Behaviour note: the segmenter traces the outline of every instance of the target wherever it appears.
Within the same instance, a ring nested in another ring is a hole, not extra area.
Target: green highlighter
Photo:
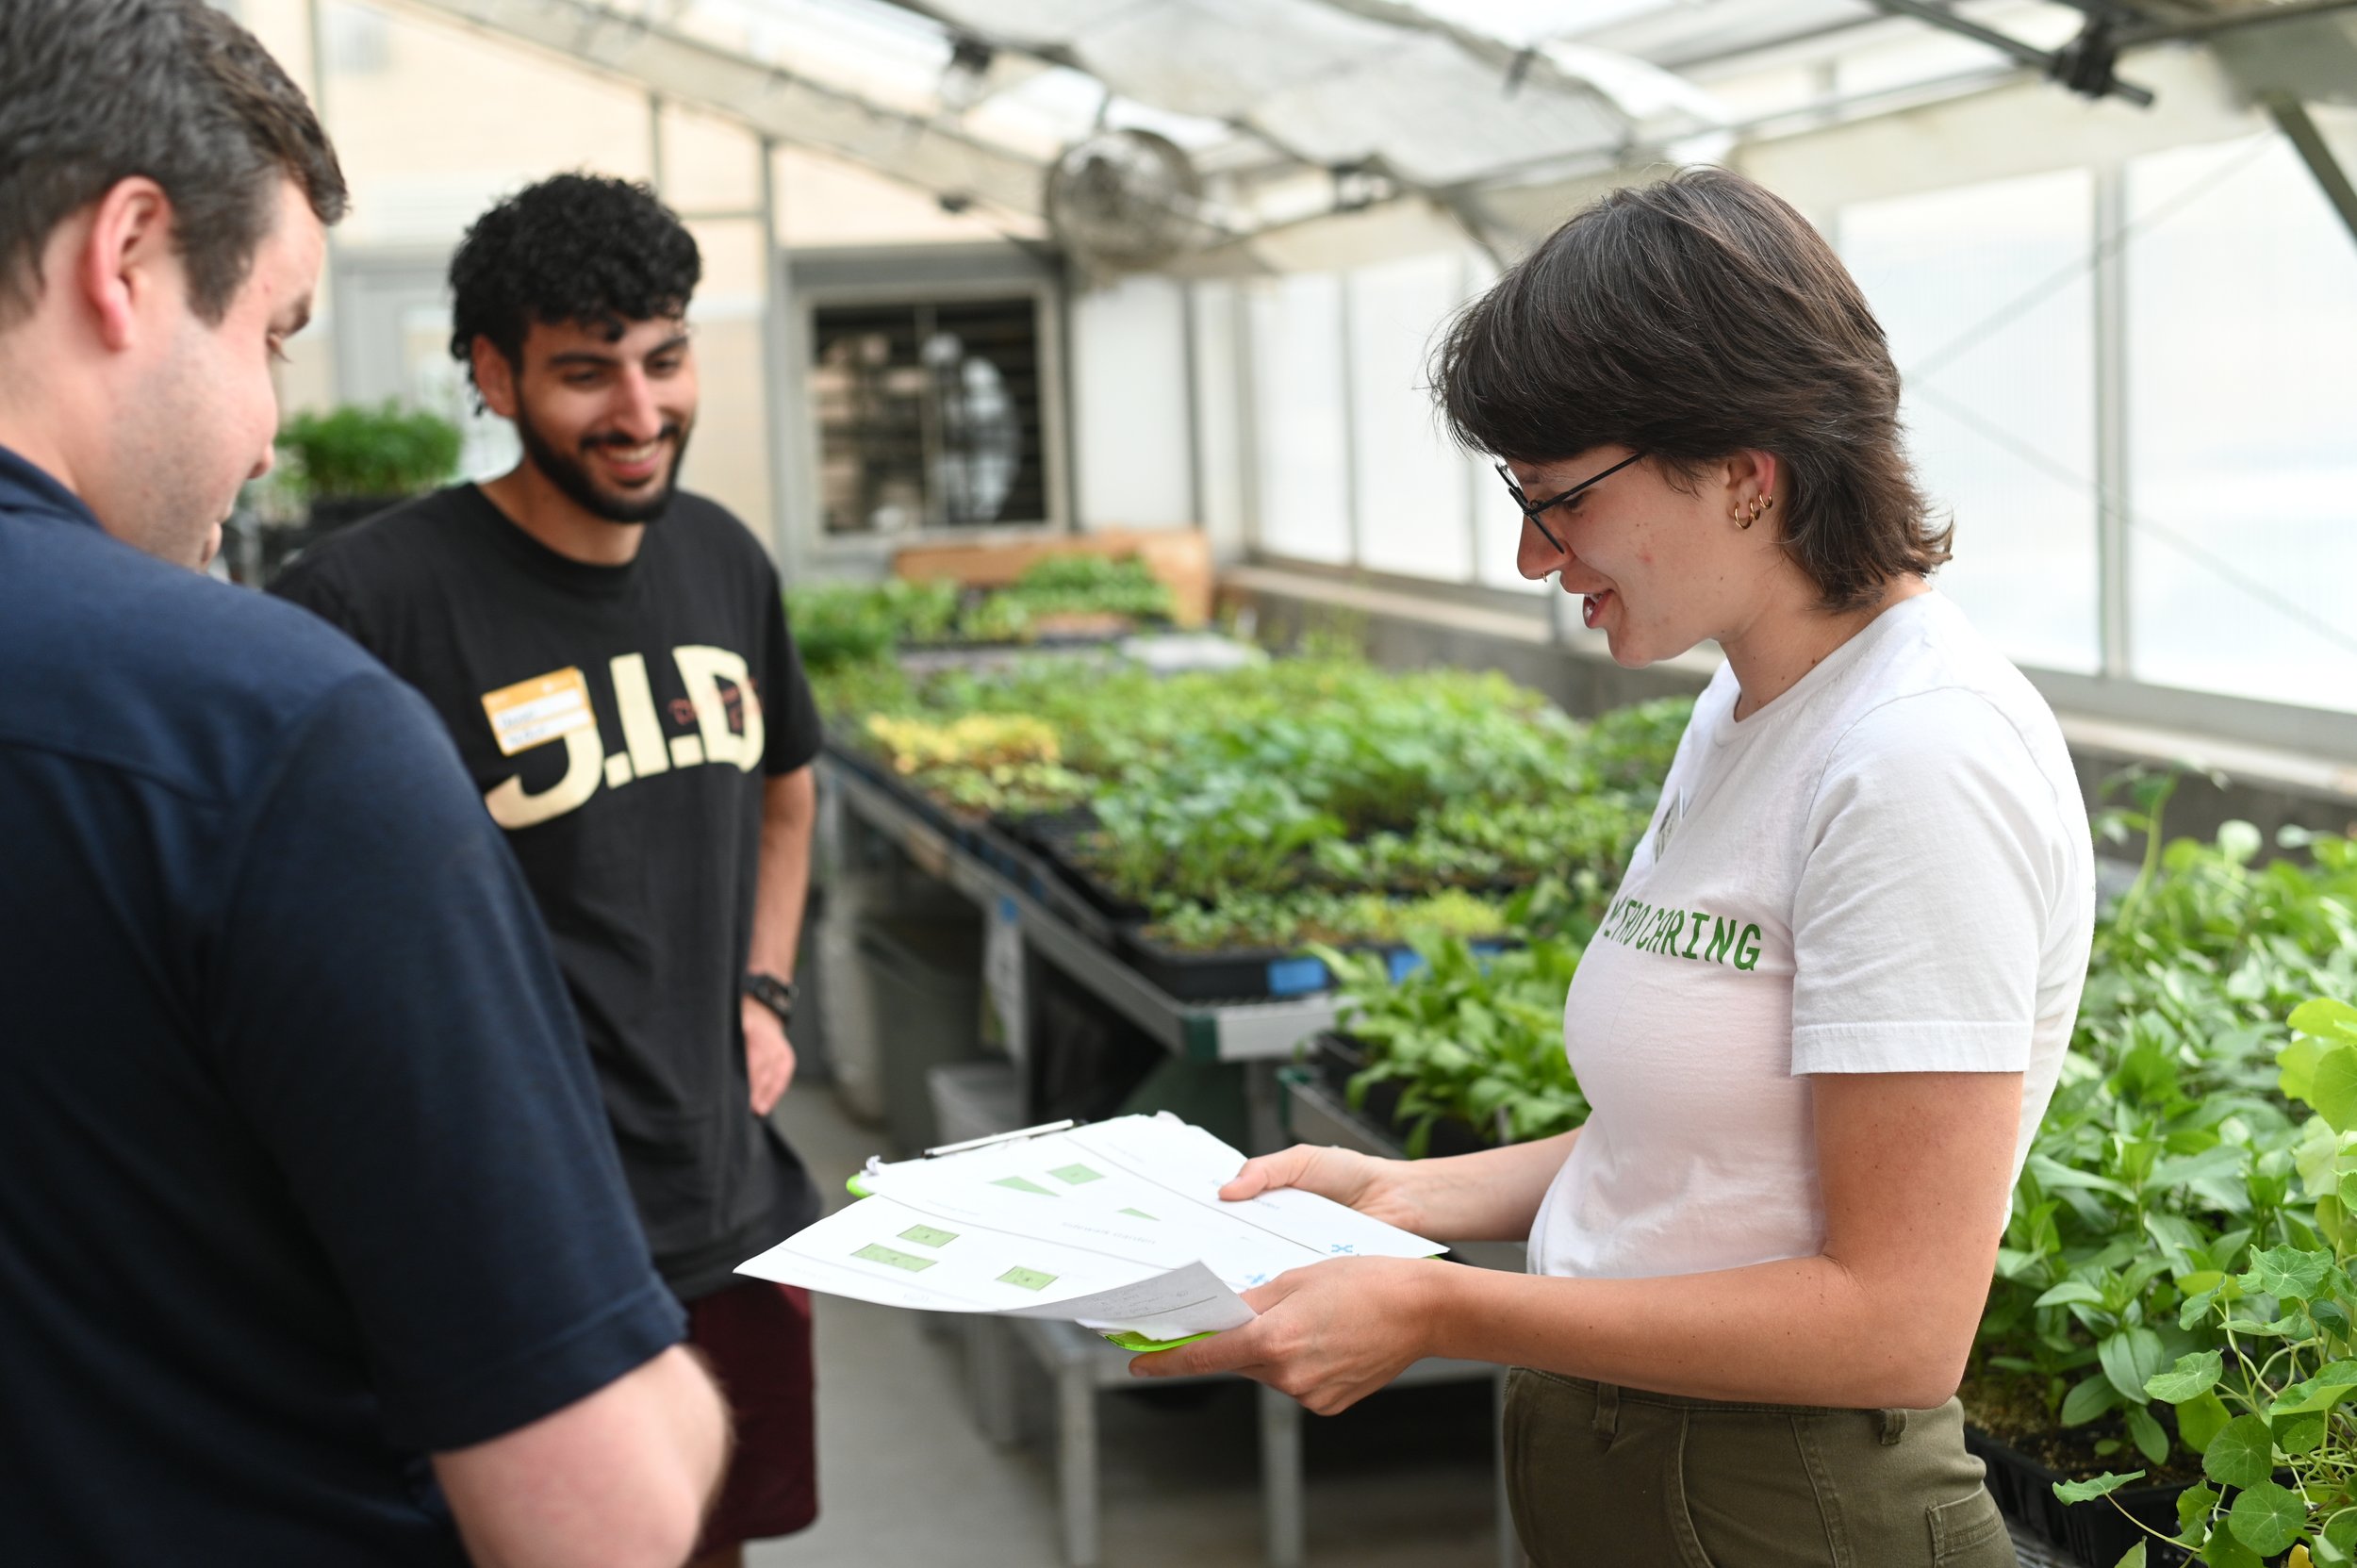
[[[1206,1331],[1165,1341],[1153,1340],[1131,1330],[1103,1333],[1102,1337],[1120,1348],[1139,1353],[1153,1353],[1169,1350],[1196,1341],[1212,1337],[1212,1331]]]

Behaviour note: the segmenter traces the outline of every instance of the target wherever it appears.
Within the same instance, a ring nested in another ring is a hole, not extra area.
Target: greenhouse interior
[[[59,842],[108,942],[160,910],[91,1014],[20,1002],[10,1189],[115,1193],[118,1164],[157,1171],[81,1215],[174,1273],[180,1226],[214,1262],[166,1291],[51,1289],[87,1254],[0,1199],[0,1430],[25,1454],[63,1421],[56,1479],[0,1483],[40,1561],[1164,1565],[2351,1565],[2357,1542],[2357,2],[2316,0],[103,0],[121,26],[242,28],[272,101],[288,213],[241,256],[224,331],[291,267],[309,320],[273,328],[266,457],[193,561],[144,543],[66,427],[153,413],[44,311],[90,300],[116,211],[199,209],[143,153],[25,238],[0,167],[0,254],[81,246],[1,319],[0,561],[0,838]],[[43,796],[41,707],[151,714],[135,672],[67,677],[48,612],[222,673],[162,685],[189,750],[241,807],[185,840],[164,804],[114,812],[113,751],[59,740],[84,783]],[[0,848],[0,995],[99,968],[32,852]],[[174,655],[180,588],[8,541],[66,511],[208,578]],[[103,1115],[30,1062],[146,1031],[174,1066],[93,1067]],[[386,668],[365,727],[259,729]],[[387,976],[332,1005],[261,949]],[[63,0],[0,0],[0,39],[74,34]],[[0,106],[7,164],[41,168],[46,133]],[[186,1288],[209,1338],[157,1336]],[[255,1344],[267,1397],[218,1369]]]

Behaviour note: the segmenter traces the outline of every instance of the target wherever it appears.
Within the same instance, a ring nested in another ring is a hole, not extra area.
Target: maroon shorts
[[[810,1295],[803,1288],[749,1280],[687,1303],[688,1341],[707,1357],[733,1410],[735,1440],[731,1467],[698,1547],[699,1556],[748,1541],[785,1535],[810,1526],[817,1512]]]

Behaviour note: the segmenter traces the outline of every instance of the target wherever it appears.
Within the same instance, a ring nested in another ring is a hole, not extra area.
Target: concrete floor
[[[967,1411],[959,1344],[927,1333],[915,1313],[822,1296],[816,1310],[821,1517],[809,1531],[750,1550],[749,1568],[1044,1568],[1062,1563],[1052,1439],[1002,1449],[981,1436]],[[1360,1568],[1494,1568],[1492,1418],[1487,1383],[1394,1390],[1333,1419],[1311,1419],[1305,1433],[1308,1562]],[[1249,1384],[1107,1393],[1100,1402],[1103,1562],[1110,1568],[1250,1565],[1262,1560],[1256,1416]],[[779,1123],[835,1203],[849,1201],[841,1184],[882,1142],[882,1133],[852,1123],[825,1083],[796,1087],[778,1112]]]

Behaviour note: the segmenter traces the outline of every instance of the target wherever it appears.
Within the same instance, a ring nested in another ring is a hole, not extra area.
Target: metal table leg
[[[1059,1489],[1067,1563],[1074,1568],[1095,1568],[1100,1554],[1097,1426],[1096,1405],[1096,1384],[1089,1365],[1080,1357],[1063,1360],[1056,1370],[1058,1404]]]
[[[1264,1516],[1265,1561],[1273,1568],[1299,1568],[1304,1560],[1305,1541],[1302,1451],[1302,1407],[1292,1398],[1265,1385],[1256,1385],[1259,1408],[1261,1461]]]

